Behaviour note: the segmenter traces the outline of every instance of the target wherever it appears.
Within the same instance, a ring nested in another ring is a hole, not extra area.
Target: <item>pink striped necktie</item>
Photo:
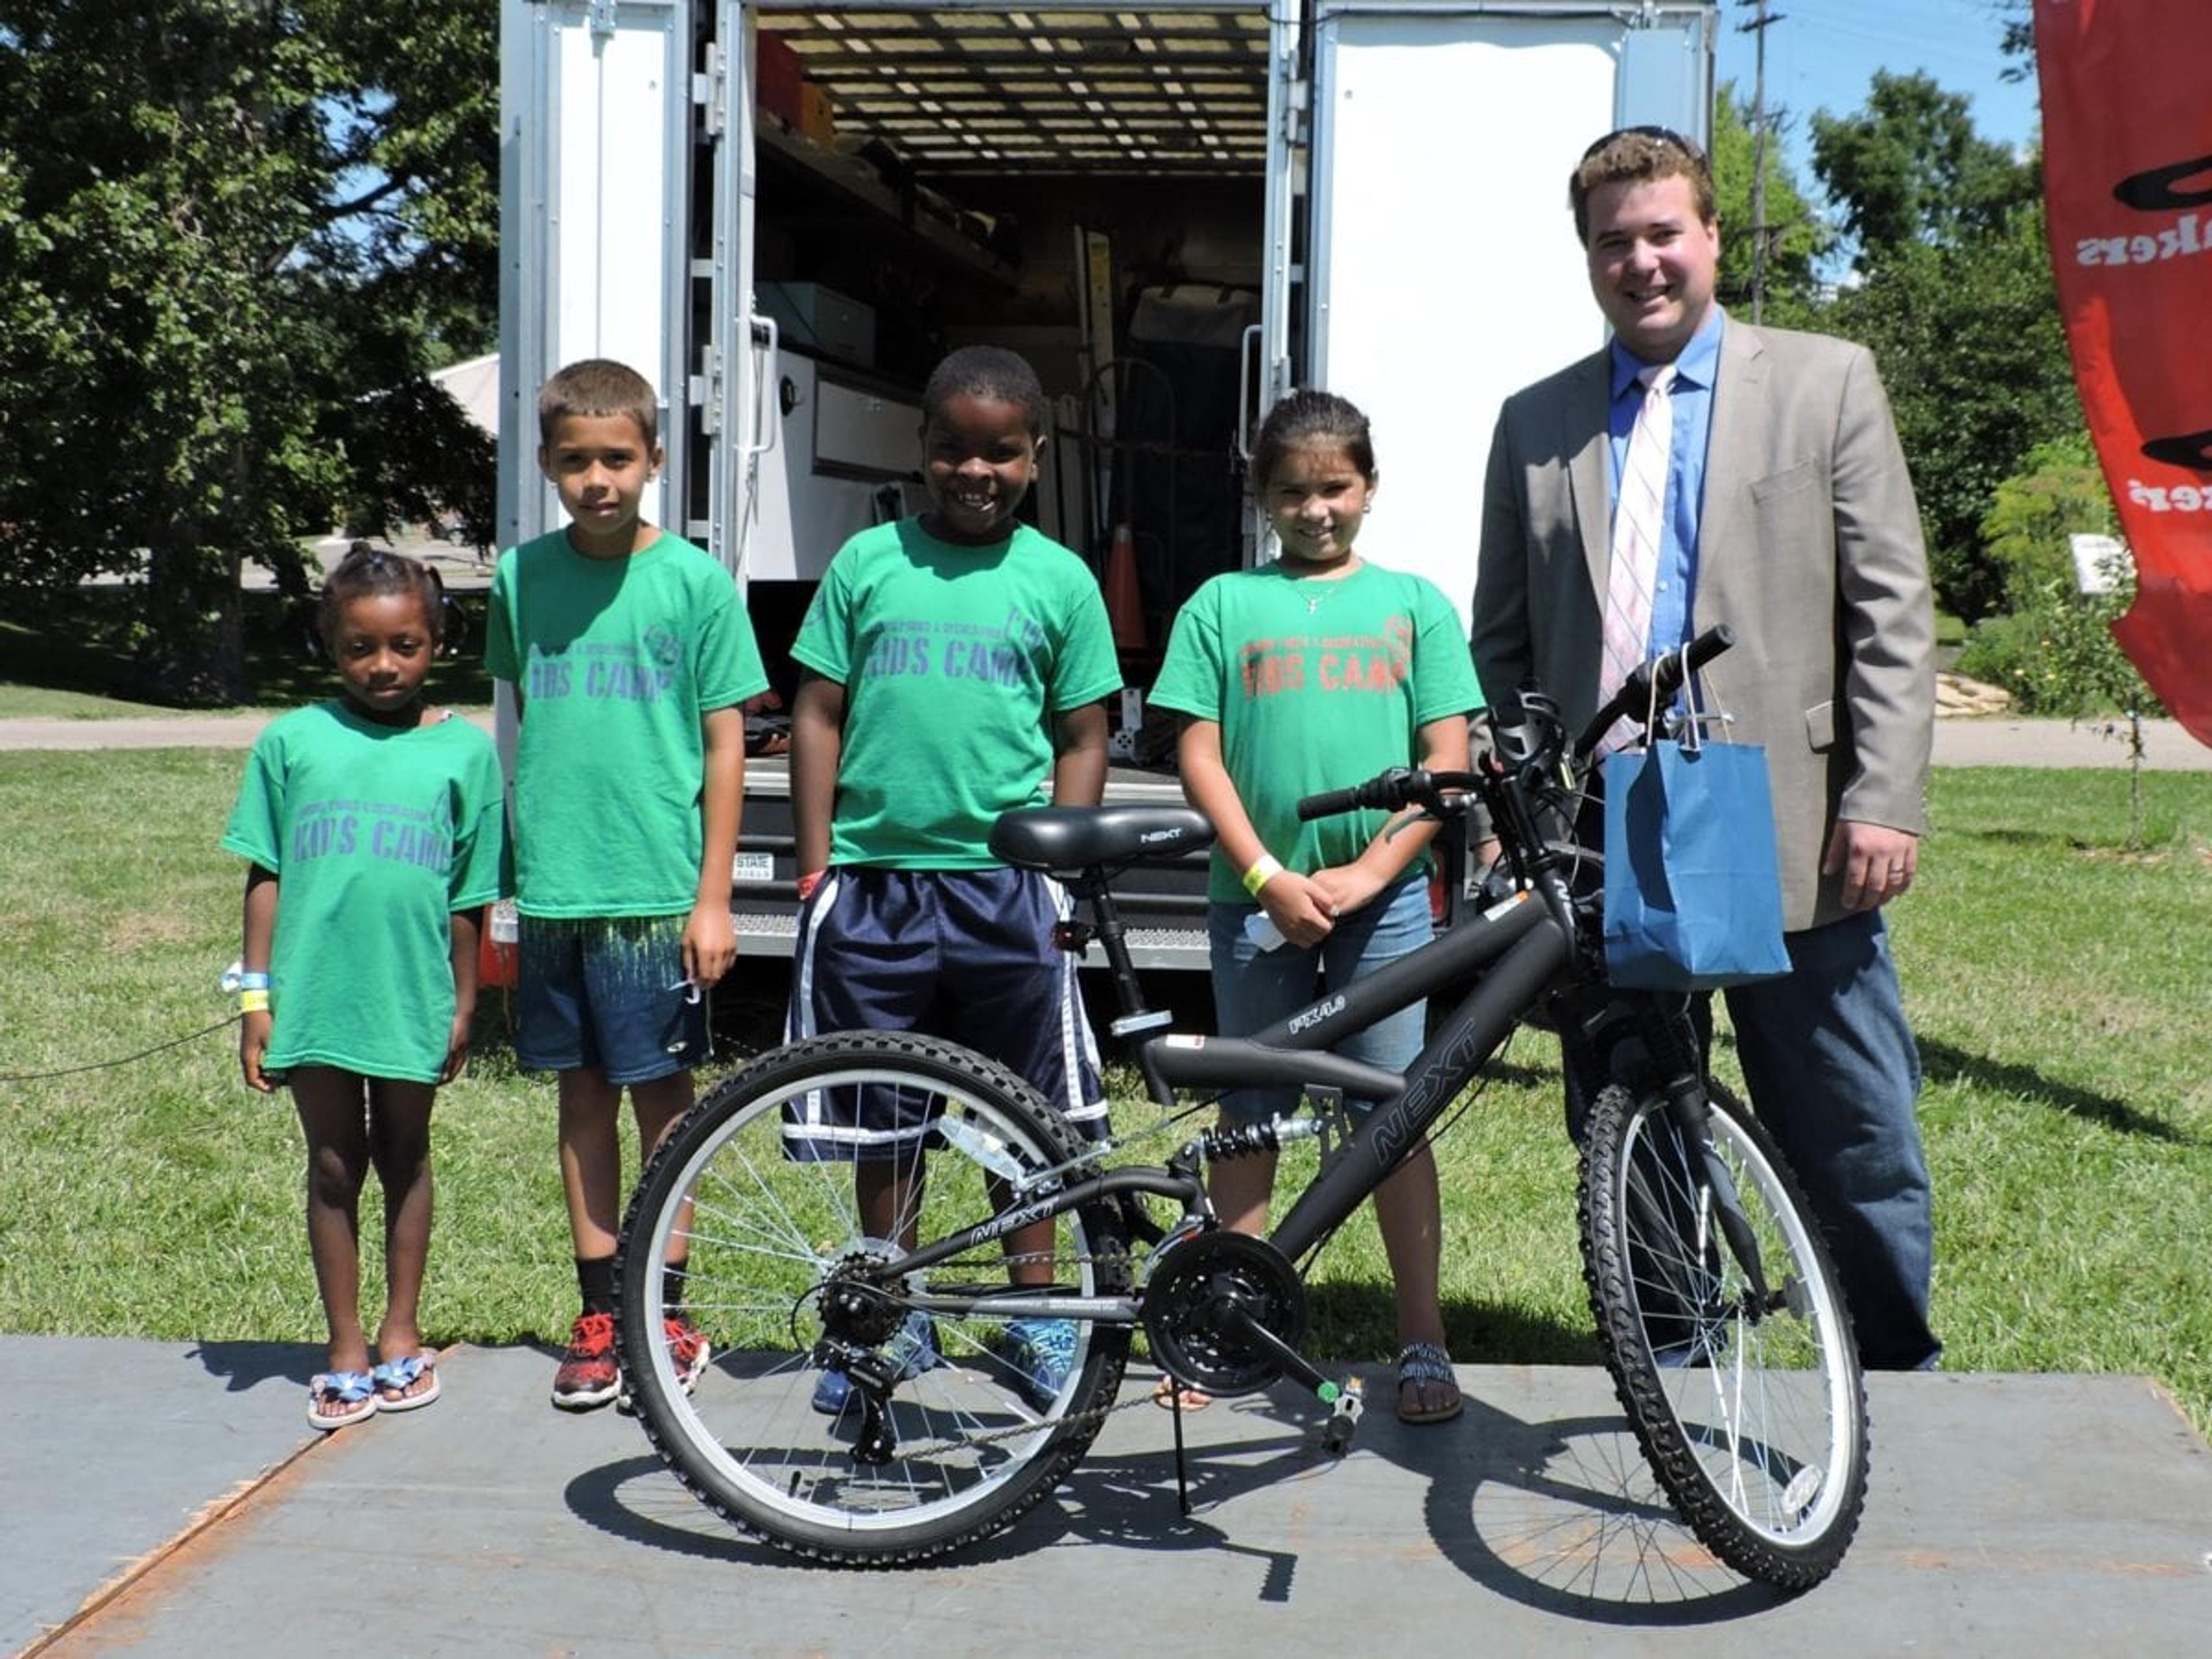
[[[1599,692],[1601,704],[1613,696],[1647,655],[1655,590],[1663,540],[1666,488],[1670,467],[1673,364],[1645,367],[1637,377],[1645,388],[1622,464],[1611,534],[1608,580],[1602,626],[1604,659]],[[1618,724],[1601,746],[1607,751],[1625,745],[1642,726],[1641,716]]]

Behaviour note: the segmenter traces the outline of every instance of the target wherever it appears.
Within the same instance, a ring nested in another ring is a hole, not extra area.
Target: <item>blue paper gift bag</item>
[[[1787,973],[1771,801],[1763,748],[1750,744],[1711,743],[1692,745],[1662,740],[1642,752],[1623,750],[1605,762],[1604,943],[1609,980],[1620,988],[1682,991],[1711,989]]]

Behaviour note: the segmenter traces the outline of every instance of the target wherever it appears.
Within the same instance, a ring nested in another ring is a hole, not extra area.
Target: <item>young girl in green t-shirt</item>
[[[1212,579],[1179,613],[1152,701],[1183,715],[1177,751],[1186,795],[1215,827],[1208,927],[1218,1023],[1224,1035],[1248,1036],[1427,942],[1431,936],[1426,850],[1436,830],[1413,814],[1358,813],[1300,824],[1294,808],[1300,797],[1352,783],[1391,764],[1464,769],[1468,756],[1468,712],[1481,703],[1456,611],[1431,582],[1368,564],[1353,549],[1374,498],[1378,477],[1365,417],[1346,400],[1325,392],[1294,391],[1271,410],[1254,446],[1252,478],[1280,551],[1274,562]],[[1440,1212],[1436,1164],[1425,1143],[1376,1191],[1376,1212],[1395,1281],[1399,1342],[1397,1415],[1409,1423],[1442,1422],[1462,1409],[1446,1349],[1438,1299]],[[1265,1232],[1276,1160],[1268,1153],[1215,1164],[1211,1197],[1224,1224],[1253,1234]],[[1425,1005],[1418,1002],[1358,1034],[1340,1052],[1376,1066],[1401,1071],[1422,1048]],[[1296,1108],[1291,1091],[1238,1091],[1223,1103],[1229,1121],[1255,1121]],[[1168,1389],[1163,1404],[1202,1405],[1205,1396]]]
[[[442,595],[428,568],[399,554],[360,547],[325,581],[319,623],[344,696],[280,718],[256,742],[222,845],[250,861],[244,896],[240,1057],[246,1084],[265,1094],[288,1081],[307,1141],[307,1218],[311,1252],[329,1328],[328,1369],[311,1380],[307,1420],[326,1432],[377,1413],[416,1409],[436,1400],[441,1386],[417,1322],[433,1208],[428,1127],[437,1086],[458,1074],[466,1057],[475,1000],[482,908],[498,896],[504,839],[504,792],[492,741],[471,723],[424,702],[421,689],[441,637]],[[384,1191],[386,1298],[374,1364],[359,1310],[359,1197],[372,1164]]]

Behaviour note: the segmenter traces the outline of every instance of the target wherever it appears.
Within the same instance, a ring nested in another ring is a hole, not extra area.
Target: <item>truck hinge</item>
[[[619,6],[616,0],[592,0],[588,8],[587,22],[590,33],[595,39],[604,40],[613,36],[617,31]]]
[[[1304,147],[1310,142],[1311,83],[1308,79],[1299,78],[1288,82],[1282,112],[1283,139],[1291,147]]]
[[[710,139],[720,137],[725,131],[726,120],[726,60],[724,48],[718,40],[705,43],[701,70],[692,77],[691,95],[693,103],[699,107],[701,135]]]
[[[724,360],[720,348],[709,344],[702,349],[699,372],[689,378],[687,391],[690,402],[699,412],[699,423],[702,434],[713,435],[720,432],[723,401]]]

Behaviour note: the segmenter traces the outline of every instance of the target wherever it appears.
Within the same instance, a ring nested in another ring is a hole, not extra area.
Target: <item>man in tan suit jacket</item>
[[[1507,399],[1498,422],[1487,476],[1471,641],[1486,700],[1497,707],[1533,677],[1577,731],[1598,705],[1613,501],[1646,365],[1674,364],[1673,441],[1649,649],[1667,650],[1717,622],[1731,625],[1738,643],[1705,673],[1708,700],[1734,716],[1729,736],[1765,746],[1771,770],[1791,974],[1725,993],[1753,1104],[1803,1182],[1833,1248],[1867,1364],[1932,1366],[1941,1349],[1927,1322],[1932,1248],[1927,1172],[1913,1109],[1920,1076],[1880,908],[1909,887],[1916,869],[1933,719],[1932,606],[1917,507],[1875,365],[1864,349],[1824,337],[1753,327],[1724,314],[1713,298],[1719,246],[1710,173],[1701,151],[1675,134],[1642,127],[1607,136],[1586,154],[1570,186],[1595,295],[1614,333],[1607,348]]]

